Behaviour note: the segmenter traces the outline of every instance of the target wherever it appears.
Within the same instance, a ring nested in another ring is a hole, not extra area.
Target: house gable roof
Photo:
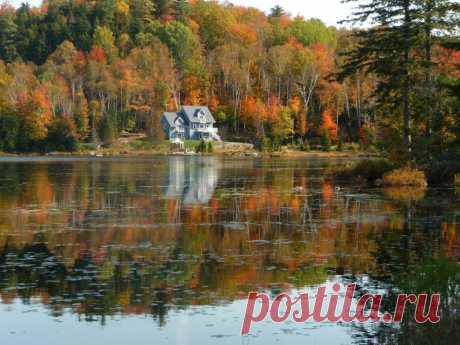
[[[177,117],[177,113],[173,112],[164,112],[163,117],[167,123],[170,127],[175,127],[175,121]]]
[[[210,123],[214,124],[216,122],[208,107],[204,106],[183,106],[179,112],[163,112],[163,119],[167,124],[167,125],[171,127],[175,127],[178,125],[177,120],[182,119],[188,123],[200,123],[200,113],[202,112],[206,121],[206,123]]]
[[[193,123],[199,123],[200,121],[199,113],[202,111],[205,117],[206,121],[206,123],[212,123],[214,124],[216,122],[209,109],[207,106],[183,106],[181,111],[186,118],[188,122]]]

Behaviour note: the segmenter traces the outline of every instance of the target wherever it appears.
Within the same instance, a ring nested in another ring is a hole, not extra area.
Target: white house
[[[218,133],[218,129],[214,126],[216,122],[208,107],[204,106],[183,106],[181,110],[177,112],[165,112],[162,117],[161,122],[166,135],[169,140],[181,139],[182,140],[198,140],[202,139],[207,140],[222,141]]]

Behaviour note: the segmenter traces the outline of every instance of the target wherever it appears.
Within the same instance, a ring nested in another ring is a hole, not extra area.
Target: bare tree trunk
[[[356,101],[356,110],[357,114],[358,124],[359,129],[361,129],[362,125],[362,120],[360,98],[360,89],[361,89],[359,76],[357,76],[356,83],[357,90]]]
[[[424,27],[425,31],[425,57],[426,69],[425,74],[427,93],[427,101],[430,102],[435,100],[433,98],[434,94],[433,86],[432,65],[432,34],[433,26],[432,22],[433,0],[428,0],[425,4],[425,23]],[[433,126],[435,118],[435,113],[434,109],[430,108],[431,113],[427,115],[428,122],[427,125],[427,135],[431,137],[433,130]]]
[[[404,43],[404,57],[403,64],[404,62],[403,101],[403,116],[404,138],[404,143],[406,151],[410,158],[412,151],[411,123],[410,97],[411,87],[409,67],[410,61],[410,44],[409,40],[410,34],[409,30],[410,30],[411,19],[410,12],[410,0],[404,0]]]
[[[304,103],[304,107],[307,112],[308,110],[309,104],[314,90],[319,77],[320,76],[316,75],[310,79],[310,83],[308,85],[305,83],[299,84],[300,86],[299,90],[301,94]]]
[[[336,135],[338,139],[339,137],[339,108],[337,103],[336,112]]]

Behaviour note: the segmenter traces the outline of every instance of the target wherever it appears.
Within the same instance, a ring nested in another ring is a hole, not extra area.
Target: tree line
[[[256,9],[200,0],[119,0],[77,1],[49,0],[38,8],[2,6],[0,12],[0,150],[15,151],[73,149],[78,141],[100,141],[109,144],[123,131],[132,132],[145,131],[152,140],[163,140],[159,120],[163,110],[175,110],[184,104],[206,104],[213,111],[225,138],[247,140],[276,147],[282,144],[307,146],[311,144],[360,142],[365,147],[384,148],[395,155],[415,160],[458,150],[458,88],[458,3],[444,0],[395,0],[390,3],[382,0],[348,0],[358,4],[349,22],[363,24],[351,29],[328,27],[319,20],[290,16],[278,5],[267,15]]]

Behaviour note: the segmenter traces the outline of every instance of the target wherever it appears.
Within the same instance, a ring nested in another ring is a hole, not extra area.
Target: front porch
[[[193,139],[199,140],[212,141],[221,141],[221,140],[220,136],[216,133],[218,132],[217,128],[208,128],[204,129],[198,129],[194,131],[193,135]]]

